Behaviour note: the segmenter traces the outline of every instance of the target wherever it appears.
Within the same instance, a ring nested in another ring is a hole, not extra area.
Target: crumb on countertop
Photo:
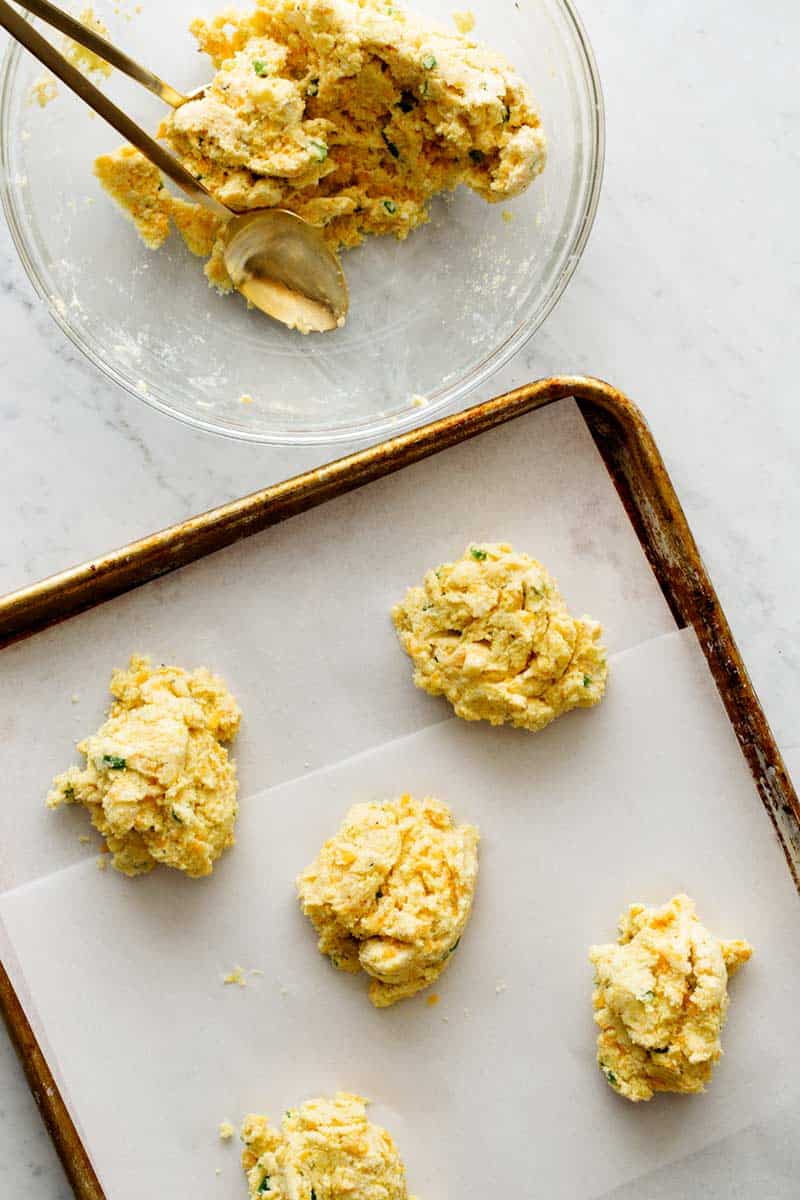
[[[235,1133],[235,1127],[229,1120],[224,1120],[219,1124],[218,1131],[220,1140],[228,1141],[232,1139]]]
[[[437,993],[433,993],[427,997],[426,1001],[427,1007],[435,1007],[440,1001],[440,997]]]

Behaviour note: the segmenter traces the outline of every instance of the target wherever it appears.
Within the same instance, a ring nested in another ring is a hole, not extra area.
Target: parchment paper
[[[674,626],[572,404],[539,414],[235,548],[3,653],[0,690],[10,783],[2,821],[4,956],[111,1199],[172,1196],[242,1197],[237,1145],[217,1141],[217,1122],[254,1110],[274,1116],[311,1095],[348,1087],[374,1099],[373,1115],[395,1135],[420,1200],[492,1196],[575,1197],[736,1194],[731,1181],[748,1178],[746,1196],[787,1196],[798,1163],[797,900],[786,866],[691,633],[660,635]],[[66,744],[100,719],[109,669],[134,649],[223,672],[248,714],[238,747],[243,792],[237,844],[206,881],[188,881],[164,870],[137,882],[98,869],[76,837],[86,818],[40,809],[50,774],[68,761]],[[572,714],[538,736],[453,721],[446,705],[415,692],[385,615],[392,600],[429,565],[480,538],[506,536],[550,565],[572,605],[605,621],[614,655],[608,697],[597,710]],[[436,793],[483,830],[479,887],[473,919],[430,1008],[423,997],[381,1013],[370,1008],[364,981],[336,973],[321,956],[294,899],[293,879],[337,825],[350,802],[402,791]],[[618,913],[633,899],[659,904],[681,888],[696,898],[703,921],[722,936],[747,936],[757,955],[734,981],[725,1056],[706,1097],[664,1097],[634,1108],[614,1095],[595,1069],[588,944],[613,938]],[[223,986],[222,977],[236,963],[261,970],[244,989]]]
[[[603,620],[609,646],[618,651],[674,628],[674,623],[578,410],[569,400],[533,414],[301,516],[2,652],[0,660],[0,722],[7,800],[0,808],[0,888],[10,887],[87,856],[76,837],[86,824],[77,813],[57,821],[41,805],[51,777],[70,762],[74,741],[97,727],[107,705],[109,674],[135,651],[187,666],[203,664],[222,674],[239,699],[246,718],[236,749],[243,795],[448,717],[449,707],[410,687],[408,660],[399,648],[388,614],[392,604],[434,564],[461,554],[470,541],[509,540],[542,560],[555,575],[572,610]]]
[[[795,1033],[800,964],[796,895],[691,633],[667,636],[616,658],[608,699],[596,712],[575,714],[537,737],[450,720],[252,797],[243,808],[238,846],[209,881],[193,885],[167,871],[133,883],[84,862],[3,896],[0,907],[104,1181],[115,1200],[139,1200],[142,1195],[212,1195],[218,1165],[225,1171],[213,1195],[241,1196],[235,1150],[215,1141],[216,1122],[254,1109],[276,1115],[306,1097],[344,1087],[381,1101],[374,1111],[395,1133],[407,1162],[411,1186],[421,1197],[535,1195],[593,1197],[725,1139],[799,1099],[800,1053]],[[479,892],[471,924],[430,1008],[422,998],[383,1013],[370,1008],[362,981],[336,973],[319,954],[294,899],[292,882],[351,802],[406,790],[440,795],[483,830]],[[594,1067],[588,944],[613,937],[618,912],[631,900],[660,903],[681,888],[695,896],[704,922],[722,935],[752,938],[757,954],[736,980],[725,1041],[728,1051],[706,1096],[698,1099],[666,1097],[635,1108],[612,1094]],[[224,987],[220,979],[233,962],[265,971],[244,989]]]

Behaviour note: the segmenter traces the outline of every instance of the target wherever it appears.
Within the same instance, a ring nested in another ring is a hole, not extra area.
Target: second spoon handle
[[[232,213],[211,195],[181,163],[116,105],[61,54],[27,21],[5,0],[0,0],[0,24],[50,71],[114,128],[121,136],[149,159],[152,163],[195,201],[201,203],[220,217],[228,218]]]
[[[120,71],[145,87],[174,108],[184,103],[186,98],[152,72],[142,66],[105,38],[47,0],[17,0],[20,6],[92,52]]]

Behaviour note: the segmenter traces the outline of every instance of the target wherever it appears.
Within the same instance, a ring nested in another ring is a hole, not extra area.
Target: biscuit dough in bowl
[[[261,0],[249,14],[227,11],[212,19],[196,18],[190,29],[218,72],[201,95],[180,106],[158,130],[189,171],[225,205],[238,213],[265,208],[287,208],[321,229],[332,249],[355,247],[370,235],[391,235],[402,240],[428,219],[431,198],[464,184],[490,203],[506,201],[524,191],[545,167],[546,145],[540,118],[528,88],[504,58],[463,35],[412,15],[392,0]],[[173,197],[139,153],[127,148],[98,158],[95,171],[104,187],[132,218],[148,247],[159,248],[174,223],[193,253],[209,258],[205,271],[211,284],[225,292],[233,287],[224,265],[220,220],[201,207]]]
[[[55,778],[46,801],[52,809],[68,803],[85,805],[93,824],[104,838],[115,868],[131,877],[147,873],[160,863],[195,877],[211,874],[215,860],[234,842],[233,830],[238,810],[236,768],[222,742],[230,742],[237,734],[242,713],[223,681],[203,667],[190,672],[175,666],[151,667],[149,658],[133,655],[127,669],[114,670],[109,687],[115,699],[105,723],[77,746],[86,759],[85,767],[72,767]]]
[[[338,833],[326,842],[315,861],[297,878],[298,893],[303,909],[319,934],[318,947],[337,968],[353,974],[363,969],[371,978],[369,998],[376,1007],[387,1007],[431,985],[447,967],[459,943],[470,914],[477,878],[479,832],[471,825],[456,826],[448,806],[431,797],[418,801],[408,795],[385,803],[362,803],[351,807]]]
[[[597,705],[604,695],[607,673],[606,649],[601,644],[602,628],[589,617],[572,618],[554,580],[540,563],[506,543],[486,543],[469,546],[461,558],[428,571],[421,586],[412,587],[391,613],[402,645],[414,663],[414,684],[433,695],[445,695],[459,717],[469,720],[486,720],[495,725],[506,723],[536,732],[570,709]]]

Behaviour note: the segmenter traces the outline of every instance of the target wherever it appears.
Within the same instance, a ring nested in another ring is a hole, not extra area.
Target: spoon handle
[[[185,102],[186,97],[174,89],[152,72],[143,67],[105,38],[47,0],[16,0],[19,5],[73,40],[94,53],[120,71],[145,87],[175,109]]]
[[[4,28],[47,68],[109,124],[128,142],[141,152],[165,175],[195,201],[200,203],[220,217],[229,218],[232,212],[214,198],[193,175],[184,168],[181,163],[119,108],[62,55],[27,21],[5,0],[0,0],[0,27]]]

